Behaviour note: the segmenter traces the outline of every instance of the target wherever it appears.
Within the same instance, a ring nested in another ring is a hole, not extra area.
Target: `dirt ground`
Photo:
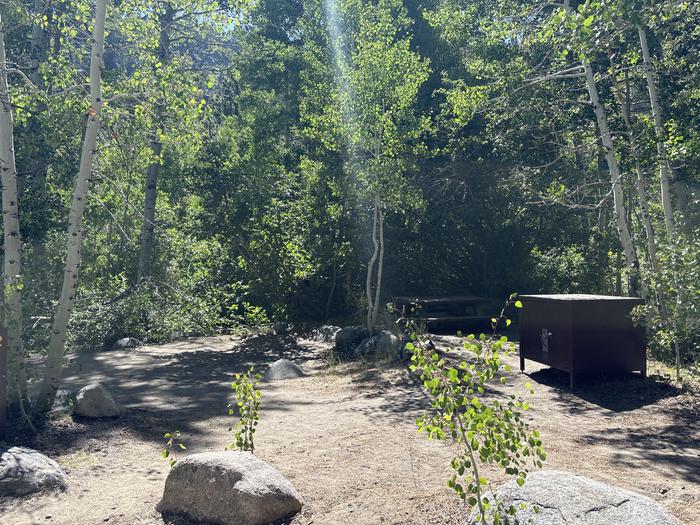
[[[164,520],[155,510],[169,467],[161,455],[164,432],[179,429],[190,453],[222,449],[232,441],[232,419],[227,413],[232,375],[254,364],[261,368],[279,357],[291,358],[308,370],[307,378],[264,384],[261,421],[256,438],[256,454],[279,469],[304,497],[305,507],[292,524],[465,524],[467,514],[446,487],[452,450],[449,445],[430,441],[416,431],[415,419],[429,404],[418,383],[401,367],[362,363],[334,364],[328,358],[329,345],[290,337],[233,338],[228,336],[187,340],[157,347],[79,355],[65,371],[63,388],[75,391],[89,382],[102,381],[128,410],[127,416],[114,420],[74,420],[67,415],[53,422],[47,432],[27,444],[57,460],[67,473],[70,488],[64,493],[39,495],[23,500],[0,500],[0,524],[163,524]],[[513,369],[508,386],[497,385],[498,393],[525,393],[524,383],[531,381],[536,391],[530,397],[532,425],[540,429],[549,457],[546,467],[571,471],[636,491],[657,500],[685,524],[700,524],[700,395],[679,391],[658,378],[617,377],[581,379],[575,395],[568,391],[568,376],[529,362],[526,374],[517,372],[517,358],[510,359]],[[493,470],[485,469],[496,483],[504,479]]]

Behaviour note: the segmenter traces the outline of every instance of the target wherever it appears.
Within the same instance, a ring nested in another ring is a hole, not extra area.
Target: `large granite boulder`
[[[530,473],[522,487],[518,486],[515,481],[508,482],[497,489],[497,495],[506,508],[512,505],[517,509],[515,524],[548,525],[610,525],[614,524],[637,525],[679,525],[680,522],[673,517],[662,507],[651,499],[631,491],[613,486],[578,475],[560,471],[547,470]]]
[[[32,449],[21,447],[14,447],[7,449],[0,449],[2,453],[0,460],[0,496],[23,496],[44,490],[65,490],[67,486],[66,476],[57,463],[46,456]]]
[[[340,329],[335,336],[335,352],[342,356],[351,356],[358,345],[370,336],[368,330],[363,326],[358,325],[356,326],[350,326]]]
[[[163,495],[157,510],[166,515],[178,515],[197,522],[231,525],[260,525],[272,523],[292,516],[300,511],[304,502],[289,481],[274,468],[248,452],[229,452],[196,453],[177,461],[167,477]]]
[[[401,357],[401,346],[402,342],[398,337],[388,330],[382,330],[376,336],[376,345],[375,354],[378,359],[397,360]]]
[[[131,349],[139,347],[143,345],[141,341],[135,338],[131,337],[127,337],[117,340],[112,346],[111,350],[120,350]]]
[[[315,341],[331,343],[336,341],[336,335],[341,329],[340,327],[332,325],[325,325],[316,329],[312,332],[311,339]]]
[[[118,417],[123,413],[123,409],[118,405],[109,392],[101,383],[94,383],[82,388],[77,394],[73,408],[73,414],[80,416],[92,418]]]
[[[299,366],[293,362],[287,359],[279,359],[270,365],[264,377],[264,381],[271,381],[293,379],[304,376],[305,374],[304,370]]]
[[[388,330],[382,330],[374,335],[363,340],[351,351],[348,352],[344,355],[366,359],[387,360],[398,360],[401,355],[401,340]]]

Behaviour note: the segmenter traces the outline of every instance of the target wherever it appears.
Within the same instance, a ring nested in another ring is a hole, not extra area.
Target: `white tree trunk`
[[[379,196],[375,195],[373,207],[373,219],[372,240],[374,248],[367,268],[366,285],[366,293],[368,305],[367,316],[367,327],[370,333],[374,330],[374,304],[372,290],[372,279],[374,272],[374,268],[379,252],[379,244],[377,238],[377,232],[379,220]]]
[[[600,100],[591,64],[589,61],[583,61],[583,65],[587,87],[596,118],[604,151],[612,186],[616,226],[625,256],[626,263],[630,276],[630,294],[638,294],[639,265],[633,241],[627,224],[622,179],[606,114],[605,109]]]
[[[22,280],[20,227],[19,220],[17,174],[14,147],[12,108],[7,77],[7,66],[3,23],[0,14],[0,170],[2,185],[2,202],[4,250],[3,278],[4,290],[4,300],[7,316],[4,320],[8,331],[7,352],[9,372],[8,377],[8,404],[11,412],[19,411],[26,400],[26,373],[24,367],[22,344],[22,314],[21,291]]]
[[[79,170],[68,219],[67,251],[63,282],[60,298],[55,312],[52,331],[47,354],[47,363],[45,375],[35,407],[35,415],[42,419],[52,407],[59,384],[65,347],[67,328],[78,287],[78,279],[81,259],[82,223],[93,163],[99,126],[99,118],[103,103],[101,92],[101,69],[104,46],[104,38],[106,7],[106,0],[96,0],[96,4],[90,66],[90,83],[91,105],[88,110],[87,124],[83,141]]]
[[[380,309],[381,289],[382,285],[383,273],[384,249],[384,214],[381,208],[381,202],[378,209],[379,229],[378,235],[379,245],[379,256],[377,266],[377,277],[375,285],[375,294],[372,317],[372,327],[376,326]]]
[[[674,249],[677,241],[676,236],[674,214],[671,192],[671,179],[672,173],[665,145],[665,133],[658,93],[653,73],[653,67],[649,51],[646,31],[643,25],[637,26],[644,65],[647,86],[649,94],[654,124],[659,165],[659,173],[661,192],[661,198],[668,241]],[[673,332],[677,337],[678,331],[678,323],[677,316],[685,301],[685,293],[679,283],[678,270],[675,262],[671,262],[673,279],[676,289],[676,311],[672,319]],[[676,380],[680,382],[681,352],[678,337],[674,338]]]
[[[640,25],[638,30],[642,52],[646,81],[650,99],[656,137],[656,143],[659,160],[659,171],[661,191],[661,200],[664,214],[664,218],[667,234],[670,242],[673,242],[674,224],[673,206],[671,198],[670,178],[671,174],[670,166],[664,141],[665,135],[658,94],[656,87],[646,34],[644,27]]]
[[[632,124],[630,105],[629,79],[626,73],[624,89],[618,83],[613,72],[613,84],[618,93],[619,102],[630,145],[631,153],[634,159],[634,164],[636,176],[636,183],[637,195],[639,203],[641,220],[645,231],[651,269],[655,275],[658,269],[657,245],[655,232],[650,216],[644,178],[644,173],[639,158],[640,152],[639,145],[636,138]]]

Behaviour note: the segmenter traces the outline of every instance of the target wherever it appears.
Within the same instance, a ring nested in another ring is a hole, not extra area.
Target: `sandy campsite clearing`
[[[232,375],[253,364],[262,369],[280,356],[292,359],[307,370],[307,377],[264,384],[261,421],[256,440],[256,454],[282,472],[303,496],[306,505],[293,524],[464,524],[466,513],[446,487],[452,450],[449,445],[429,441],[416,431],[415,420],[430,402],[418,384],[403,367],[369,363],[334,364],[327,356],[331,345],[276,335],[242,338],[225,336],[185,340],[165,345],[75,356],[65,374],[62,388],[75,391],[89,382],[102,381],[129,412],[116,420],[75,420],[65,415],[33,442],[24,443],[54,458],[68,474],[69,488],[65,493],[41,495],[23,500],[0,500],[0,524],[161,524],[165,520],[155,511],[169,467],[161,455],[164,432],[179,429],[190,453],[223,449],[233,439],[229,427],[235,422],[227,413]],[[524,393],[524,383],[532,381],[536,393],[530,397],[532,424],[542,431],[550,468],[568,470],[642,493],[661,503],[685,524],[700,524],[700,398],[697,393],[681,392],[659,379],[614,378],[614,387],[599,381],[583,381],[575,395],[568,391],[568,376],[528,362],[527,375],[517,372],[517,358],[511,358],[514,371],[508,385],[498,391]],[[504,479],[491,470],[494,483]]]

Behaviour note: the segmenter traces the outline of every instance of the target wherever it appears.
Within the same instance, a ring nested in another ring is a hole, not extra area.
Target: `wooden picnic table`
[[[459,330],[466,333],[479,330],[488,332],[491,328],[491,320],[494,316],[493,307],[493,300],[477,296],[401,296],[393,298],[393,303],[398,312],[408,318],[425,324],[428,331],[436,332],[455,333]]]

